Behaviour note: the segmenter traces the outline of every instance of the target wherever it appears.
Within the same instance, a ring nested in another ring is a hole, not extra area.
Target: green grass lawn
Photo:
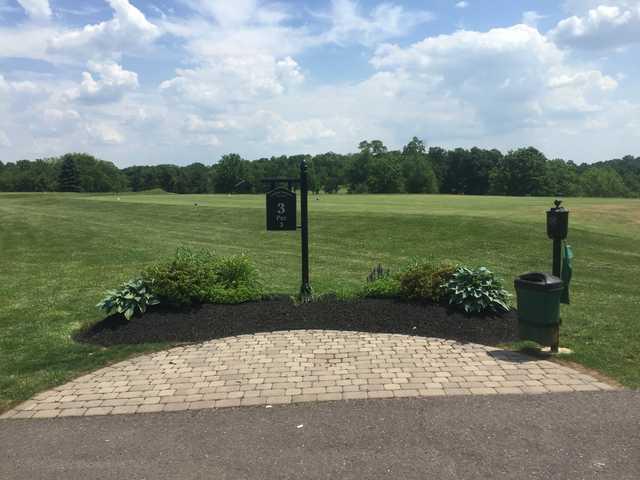
[[[105,291],[134,275],[151,262],[173,253],[178,245],[210,248],[221,254],[246,252],[257,262],[268,290],[295,294],[299,286],[299,235],[292,232],[265,232],[264,196],[137,194],[92,196],[69,194],[0,194],[0,411],[42,389],[67,381],[79,374],[139,352],[161,348],[166,345],[103,348],[75,343],[69,336],[77,329],[102,318],[94,306]],[[381,195],[371,196],[325,195],[310,200],[311,282],[316,292],[351,291],[360,286],[373,265],[379,262],[390,268],[399,267],[412,256],[429,256],[489,267],[501,275],[512,291],[512,278],[528,270],[550,270],[551,242],[545,237],[545,212],[553,203],[548,198]],[[562,345],[575,350],[572,359],[610,375],[629,387],[640,387],[640,289],[636,283],[640,269],[640,200],[570,199],[565,204],[571,211],[569,239],[575,253],[572,305],[563,307]]]

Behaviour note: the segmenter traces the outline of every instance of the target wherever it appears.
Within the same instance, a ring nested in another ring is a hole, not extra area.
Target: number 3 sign
[[[266,196],[267,230],[285,231],[290,230],[296,230],[297,219],[296,212],[296,194],[285,188],[279,187],[268,192]]]

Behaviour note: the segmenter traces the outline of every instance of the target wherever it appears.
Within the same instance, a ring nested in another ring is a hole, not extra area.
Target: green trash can
[[[537,272],[530,272],[516,278],[514,283],[517,296],[518,324],[519,336],[521,340],[529,340],[534,341],[541,345],[551,347],[553,351],[557,351],[559,341],[560,311],[560,303],[564,289],[564,285],[561,279],[549,274]]]

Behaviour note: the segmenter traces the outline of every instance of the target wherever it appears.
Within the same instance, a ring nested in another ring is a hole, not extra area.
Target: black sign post
[[[301,205],[301,241],[302,281],[300,291],[300,297],[305,301],[311,299],[312,291],[309,281],[309,259],[308,236],[308,192],[307,169],[306,161],[302,159],[300,166]]]
[[[266,197],[266,225],[268,231],[287,231],[296,230],[297,209],[296,204],[296,194],[292,191],[294,183],[299,183],[301,192],[301,261],[302,265],[301,272],[302,277],[301,281],[300,294],[302,301],[309,301],[313,292],[309,281],[309,257],[308,234],[308,190],[307,167],[306,161],[302,160],[300,166],[300,179],[279,177],[267,178],[263,179],[263,183],[270,185]],[[276,186],[286,183],[288,188]]]

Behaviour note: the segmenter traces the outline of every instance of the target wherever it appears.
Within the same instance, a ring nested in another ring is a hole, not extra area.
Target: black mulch
[[[111,316],[74,336],[78,341],[102,345],[133,344],[156,342],[196,342],[243,334],[284,330],[311,329],[323,329],[379,333],[383,332],[443,338],[489,345],[495,345],[517,340],[517,319],[514,311],[500,316],[468,316],[437,305],[420,304],[381,299],[366,299],[351,301],[324,301],[295,305],[290,299],[279,298],[236,305],[205,305],[186,311],[173,311],[156,307],[143,316],[127,321],[119,316]]]

